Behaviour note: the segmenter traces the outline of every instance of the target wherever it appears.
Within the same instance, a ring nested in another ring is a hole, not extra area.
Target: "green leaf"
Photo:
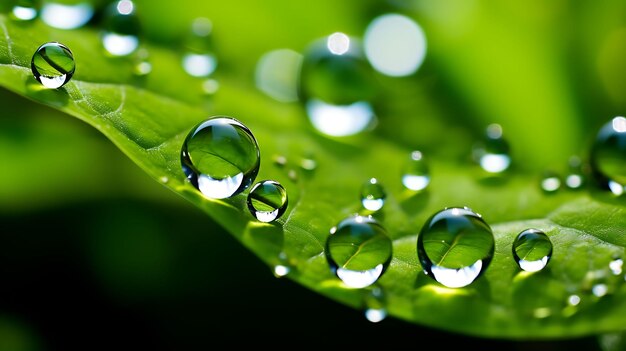
[[[289,265],[288,278],[339,302],[361,310],[369,289],[348,289],[331,273],[323,251],[330,228],[349,215],[362,212],[359,196],[362,183],[374,176],[384,185],[388,196],[382,212],[373,215],[386,229],[393,242],[393,260],[377,284],[384,291],[389,315],[409,322],[477,336],[514,339],[565,338],[622,330],[626,320],[626,294],[623,273],[608,263],[624,254],[626,243],[626,208],[623,201],[593,188],[545,194],[539,187],[539,170],[557,156],[569,154],[581,131],[552,137],[546,131],[511,172],[502,178],[489,178],[467,157],[472,141],[478,137],[470,122],[460,122],[447,113],[456,109],[444,105],[445,89],[431,82],[433,71],[425,70],[425,79],[396,81],[380,78],[388,101],[382,107],[381,128],[362,135],[340,139],[321,136],[312,129],[300,105],[275,103],[258,93],[246,78],[218,74],[219,92],[209,97],[202,93],[201,82],[184,74],[180,64],[180,52],[146,42],[154,72],[142,79],[132,75],[132,60],[107,57],[103,52],[95,28],[66,31],[51,29],[38,21],[18,24],[0,15],[0,86],[87,122],[107,137],[148,175],[208,214],[269,266]],[[212,115],[229,115],[245,123],[255,135],[261,148],[261,167],[257,179],[273,179],[284,185],[289,195],[289,206],[284,216],[273,224],[257,223],[245,207],[245,193],[223,200],[207,200],[186,181],[180,165],[180,147],[190,128]],[[417,235],[431,213],[450,206],[467,206],[479,213],[492,227],[496,241],[495,255],[485,274],[468,287],[449,290],[423,274],[416,252]],[[73,52],[77,64],[75,77],[61,89],[45,90],[35,81],[30,70],[30,60],[36,48],[45,41],[64,42]],[[519,232],[530,227],[543,230],[554,243],[554,254],[546,270],[533,275],[520,272],[512,257],[512,242]],[[404,189],[400,180],[407,156],[416,147],[426,152],[432,179],[427,191],[416,193]],[[549,113],[562,118],[572,107],[549,66],[541,73],[553,83],[535,94],[561,93]],[[511,135],[523,138],[515,143],[519,151],[531,135],[516,116]],[[469,97],[482,107],[498,87],[496,77],[488,88]],[[513,104],[508,95],[489,104],[490,115],[501,113]],[[531,161],[556,140],[565,142],[535,165]],[[474,66],[455,67],[448,72],[464,75]],[[317,164],[313,170],[302,167],[302,161],[313,158]],[[287,158],[285,165],[273,162],[275,155]],[[418,118],[406,118],[416,111],[428,111]]]

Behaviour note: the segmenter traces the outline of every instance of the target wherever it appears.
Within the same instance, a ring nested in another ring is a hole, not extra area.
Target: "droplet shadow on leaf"
[[[69,95],[64,87],[56,89],[50,89],[45,87],[31,76],[26,80],[25,85],[25,91],[27,96],[35,100],[58,108],[67,106],[69,101]]]
[[[509,181],[510,179],[511,178],[506,175],[508,174],[486,174],[478,179],[478,183],[485,186],[502,186],[506,185]]]
[[[404,212],[410,215],[415,215],[421,212],[426,206],[428,202],[430,196],[429,191],[425,190],[417,192],[408,190],[401,194],[400,199],[400,205]]]
[[[241,238],[242,242],[249,247],[253,247],[267,260],[271,262],[276,261],[283,251],[284,247],[284,231],[282,225],[275,222],[269,223],[257,222],[249,222]]]

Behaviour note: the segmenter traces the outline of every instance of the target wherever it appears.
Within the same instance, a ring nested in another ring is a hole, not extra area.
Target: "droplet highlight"
[[[473,158],[480,166],[484,170],[489,173],[498,174],[507,170],[511,165],[510,147],[508,142],[503,136],[503,131],[501,125],[493,123],[489,125],[486,129],[485,137],[483,141],[476,143],[473,150]]]
[[[623,195],[626,185],[626,118],[622,116],[618,116],[603,125],[597,134],[591,150],[591,156],[590,160],[593,177],[597,183],[601,188],[609,190],[616,195]]]
[[[49,42],[41,45],[34,54],[31,60],[31,68],[34,78],[47,88],[54,89],[59,88],[69,82],[74,74],[76,65],[72,51],[66,45],[56,42]]]
[[[76,29],[81,27],[88,23],[92,18],[94,14],[94,7],[89,1],[75,1],[74,3],[70,3],[59,1],[46,1],[42,7],[40,16],[43,22],[52,27],[62,29]]]
[[[364,314],[367,320],[373,323],[377,323],[383,321],[387,316],[387,310],[386,306],[387,304],[386,297],[382,288],[378,287],[375,287],[365,295],[364,301],[365,309]]]
[[[576,190],[583,188],[586,184],[586,178],[587,178],[583,161],[577,156],[571,156],[568,162],[568,172],[565,178],[565,184],[569,189]]]
[[[529,272],[536,272],[542,270],[548,263],[552,256],[553,246],[549,237],[541,230],[530,228],[519,233],[513,243],[512,248],[514,260],[522,270]]]
[[[429,167],[422,152],[415,150],[410,153],[409,158],[404,167],[402,174],[402,184],[408,189],[414,191],[422,191],[430,184],[430,176]]]
[[[338,137],[355,135],[375,126],[376,118],[372,103],[377,93],[373,69],[364,57],[359,41],[343,33],[338,32],[330,35],[326,38],[318,40],[311,44],[304,55],[299,78],[298,93],[299,98],[304,104],[306,112],[313,127],[324,135]]]
[[[258,220],[262,222],[271,222],[281,217],[287,208],[288,204],[288,197],[287,192],[281,184],[272,180],[264,180],[255,184],[251,189],[247,197],[247,206],[251,214]]]
[[[396,77],[408,76],[415,73],[420,67],[425,59],[427,44],[425,34],[421,27],[412,19],[404,15],[393,13],[389,13],[377,17],[368,25],[364,35],[364,48],[366,57],[374,68],[381,73],[389,76]]]
[[[327,239],[325,249],[326,257],[332,272],[347,286],[353,288],[364,288],[376,282],[386,270],[391,260],[392,254],[392,242],[383,226],[370,216],[353,215],[344,219],[331,229],[330,234]]]
[[[543,172],[540,181],[540,187],[544,193],[551,194],[557,192],[561,187],[562,183],[561,176],[557,173],[553,171],[548,170]]]
[[[212,199],[219,199],[231,197],[245,190],[252,184],[258,173],[260,164],[260,153],[258,144],[253,134],[243,123],[229,116],[214,116],[200,123],[192,128],[183,143],[181,153],[181,160],[183,172],[192,185],[196,188],[206,197]]]
[[[17,0],[15,4],[11,10],[10,16],[13,20],[18,21],[29,21],[33,20],[37,17],[39,10],[37,3],[37,1],[33,0]]]
[[[372,211],[376,211],[380,210],[383,206],[385,202],[386,198],[386,192],[382,184],[375,178],[371,178],[364,183],[361,188],[361,203],[363,207],[367,210]]]
[[[257,88],[268,96],[278,101],[287,103],[298,101],[298,78],[302,63],[303,58],[301,54],[289,49],[277,49],[266,53],[261,56],[256,64],[255,73],[255,84]]]
[[[101,34],[102,43],[106,51],[113,56],[127,56],[136,51],[139,46],[140,23],[136,13],[135,4],[129,0],[120,0],[109,5],[105,10],[103,17],[103,30]]]
[[[417,249],[418,257],[426,274],[443,285],[450,288],[457,288],[467,286],[476,280],[487,268],[492,260],[495,248],[495,240],[491,228],[479,214],[466,207],[453,207],[444,209],[430,216],[418,235]]]

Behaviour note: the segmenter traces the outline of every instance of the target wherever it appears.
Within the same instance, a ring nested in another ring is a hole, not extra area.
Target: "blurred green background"
[[[0,350],[38,350],[118,348],[207,349],[221,343],[256,342],[267,345],[325,345],[331,337],[351,345],[438,342],[516,350],[602,349],[595,336],[577,340],[534,341],[488,340],[450,334],[389,318],[375,324],[367,321],[361,314],[284,279],[275,278],[270,269],[200,211],[149,178],[98,132],[80,121],[2,90],[0,94],[0,159],[3,165],[0,174]],[[193,19],[202,15],[213,22],[213,37],[219,61],[215,79],[225,78],[254,90],[255,64],[266,51],[285,48],[301,53],[314,40],[337,31],[361,37],[368,23],[379,14],[395,12],[411,16],[423,27],[429,43],[425,61],[416,74],[401,78],[381,78],[399,99],[413,100],[416,90],[424,106],[412,115],[395,115],[378,132],[410,145],[417,136],[424,145],[437,145],[441,125],[449,125],[451,134],[460,126],[478,136],[489,123],[499,123],[511,137],[513,158],[521,170],[565,169],[569,155],[584,156],[596,129],[609,119],[624,112],[626,91],[626,5],[623,1],[587,2],[561,1],[498,1],[318,1],[312,4],[285,0],[220,2],[136,0],[142,27],[142,39],[167,47],[176,47]],[[442,144],[439,152],[458,158],[471,141],[463,132],[452,149]],[[99,9],[107,3],[95,2]]]

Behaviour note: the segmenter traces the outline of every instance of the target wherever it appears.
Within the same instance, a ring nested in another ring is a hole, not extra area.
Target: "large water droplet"
[[[348,286],[354,288],[364,288],[376,282],[385,271],[389,264],[392,256],[392,243],[383,226],[370,216],[354,215],[343,220],[332,228],[326,242],[326,256],[332,271]]]
[[[510,147],[507,140],[503,138],[503,134],[501,126],[498,124],[491,124],[487,127],[484,140],[475,145],[473,151],[473,158],[486,172],[498,174],[506,171],[511,165]]]
[[[10,16],[13,19],[17,21],[28,21],[32,20],[36,18],[39,10],[38,1],[34,0],[17,0],[11,11]]]
[[[73,55],[70,49],[66,46],[57,42],[49,42],[41,45],[34,54],[31,61],[31,69],[35,79],[41,83],[44,87],[54,89],[58,88],[69,82],[73,75],[75,70],[75,63]]]
[[[446,287],[455,288],[467,286],[474,281],[486,270],[492,259],[495,247],[495,240],[491,229],[481,216],[468,208],[453,207],[444,209],[432,215],[426,222],[418,235],[417,251],[419,259],[426,274]]]
[[[264,180],[255,184],[251,189],[247,197],[247,205],[250,212],[256,219],[262,222],[272,222],[283,215],[288,205],[288,196],[284,187],[278,182],[271,180]]]
[[[104,47],[107,52],[114,56],[127,56],[134,52],[139,46],[140,23],[137,16],[134,3],[130,0],[120,0],[109,5],[105,10],[103,17],[103,31],[101,35],[102,42]]]
[[[358,41],[342,33],[336,32],[325,38],[312,43],[305,53],[301,69],[298,89],[299,97],[303,102],[310,121],[317,130],[326,135],[342,137],[357,134],[371,127],[375,124],[376,117],[371,104],[377,92],[372,68],[364,57]]]
[[[375,178],[371,178],[363,184],[361,190],[361,202],[363,207],[368,210],[372,211],[376,211],[380,210],[383,206],[386,198],[386,193],[384,188],[380,182]]]
[[[212,23],[209,19],[202,17],[198,17],[192,22],[191,27],[184,41],[185,52],[182,58],[182,64],[185,71],[190,75],[194,77],[208,77],[216,70],[218,61],[214,51],[212,38],[211,34],[213,29]]]
[[[616,195],[620,195],[624,193],[626,182],[626,118],[621,116],[617,116],[602,126],[597,135],[591,151],[591,166],[594,178],[601,187],[609,190]]]
[[[430,174],[428,165],[421,151],[414,151],[410,153],[409,158],[403,169],[402,176],[402,184],[408,189],[414,191],[420,191],[426,188],[430,182]]]
[[[90,21],[94,14],[94,10],[93,6],[89,1],[81,0],[75,0],[69,3],[67,1],[52,0],[44,3],[41,10],[41,19],[48,25],[55,28],[64,29],[74,29],[82,27]]]
[[[260,151],[256,140],[251,131],[239,121],[231,117],[225,116],[215,116],[200,123],[191,129],[182,146],[181,157],[182,168],[187,178],[205,197],[217,199],[228,198],[241,192],[250,186],[256,177],[260,164]]]
[[[422,29],[413,19],[403,15],[390,13],[382,15],[374,19],[368,26],[364,35],[364,47],[366,56],[369,61],[376,70],[388,76],[407,76],[416,72],[424,60],[426,52],[426,38]]]
[[[526,229],[518,234],[512,246],[513,256],[516,262],[521,269],[528,272],[536,272],[542,270],[548,263],[552,255],[553,247],[552,243],[548,236],[543,231],[536,229]]]

